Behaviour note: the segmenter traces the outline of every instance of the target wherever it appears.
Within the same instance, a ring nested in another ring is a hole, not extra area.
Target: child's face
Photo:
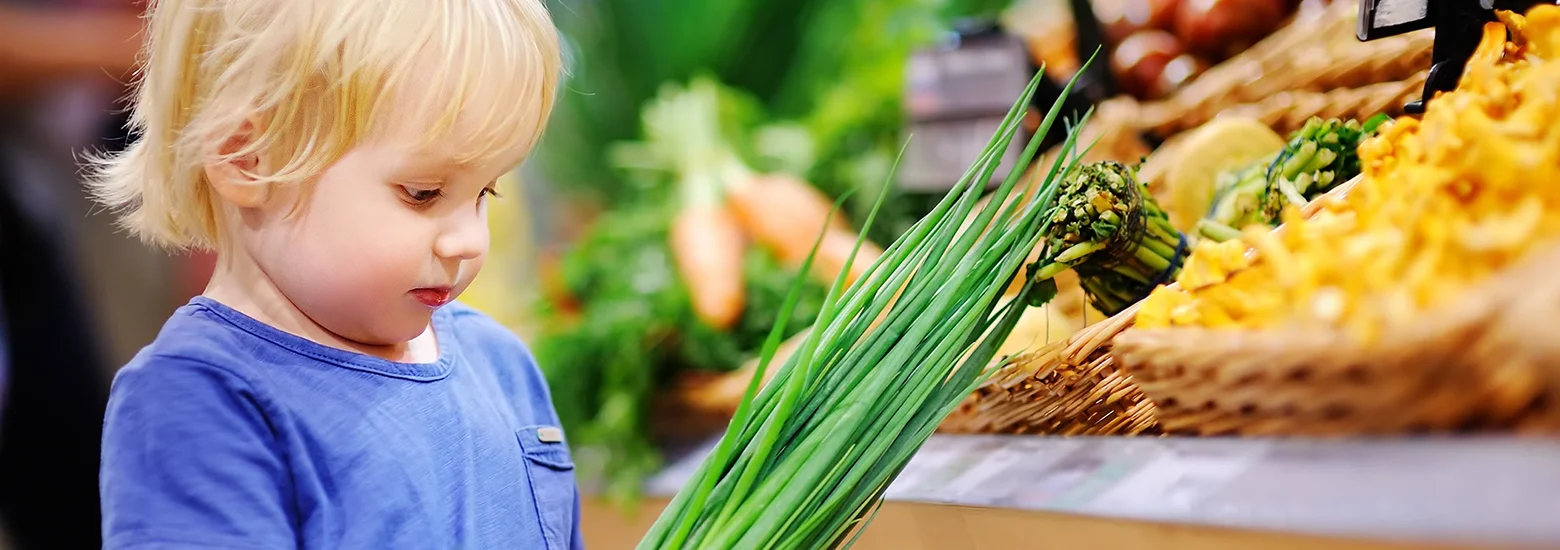
[[[367,142],[353,149],[308,186],[277,188],[264,208],[243,213],[245,245],[258,266],[286,299],[316,324],[343,338],[366,345],[394,345],[413,339],[427,328],[434,310],[454,299],[469,285],[482,266],[489,242],[486,202],[496,179],[514,162],[462,166],[453,162],[455,151],[413,150],[413,140],[392,138]],[[287,216],[294,203],[299,210]]]

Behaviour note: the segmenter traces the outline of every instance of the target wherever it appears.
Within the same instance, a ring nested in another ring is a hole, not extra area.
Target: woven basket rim
[[[1159,406],[1159,418],[1168,432],[1241,433],[1254,435],[1357,434],[1396,433],[1426,429],[1434,431],[1472,427],[1504,429],[1529,424],[1528,431],[1560,429],[1560,410],[1545,404],[1560,394],[1560,357],[1551,350],[1524,350],[1513,342],[1505,312],[1533,296],[1560,297],[1560,279],[1552,275],[1560,265],[1560,238],[1533,248],[1525,257],[1409,321],[1385,327],[1379,339],[1361,340],[1340,327],[1245,329],[1182,327],[1126,330],[1116,338],[1110,353],[1118,368],[1131,375],[1150,401]],[[1558,310],[1551,307],[1540,321],[1551,324]]]
[[[1035,350],[1014,356],[1012,363],[998,372],[1002,373],[1026,371],[1034,363],[1050,359],[1070,359],[1089,354],[1093,350],[1110,343],[1117,335],[1130,328],[1141,306],[1141,301],[1106,319],[1080,329],[1065,339],[1049,343]],[[1344,199],[1364,179],[1361,174],[1337,186],[1321,197],[1308,203],[1299,213],[1304,217],[1313,216],[1324,208],[1329,201]],[[1179,289],[1179,283],[1173,281],[1164,286]],[[1285,226],[1281,225],[1271,230],[1276,233],[1283,231]]]
[[[1466,329],[1471,325],[1490,321],[1515,300],[1523,299],[1534,285],[1560,284],[1560,279],[1551,275],[1560,269],[1560,239],[1554,239],[1536,247],[1527,255],[1494,275],[1463,290],[1459,296],[1426,309],[1408,322],[1382,327],[1380,339],[1364,340],[1340,327],[1321,323],[1258,328],[1214,328],[1195,326],[1152,328],[1129,327],[1116,336],[1117,343],[1130,345],[1145,340],[1171,339],[1191,345],[1238,340],[1255,345],[1278,345],[1292,341],[1297,353],[1310,355],[1316,345],[1327,345],[1334,354],[1345,351],[1370,354],[1405,346],[1416,346],[1454,331]]]
[[[1012,431],[1015,427],[1023,431],[1044,431],[1048,433],[1074,433],[1095,435],[1157,433],[1160,427],[1156,405],[1146,396],[1129,371],[1120,368],[1110,351],[1116,337],[1131,326],[1140,307],[1140,301],[1113,316],[1077,331],[1068,337],[1008,358],[942,424],[953,431]],[[1317,200],[1312,200],[1300,213],[1309,218],[1331,201],[1341,199],[1363,179],[1361,175],[1339,185]],[[1098,385],[1114,379],[1110,395],[1100,399]],[[1046,413],[1025,421],[1015,419],[1024,411],[1042,411]],[[1047,378],[1067,369],[1077,378],[1051,379],[1048,386]],[[993,399],[1005,404],[994,405],[986,401]]]

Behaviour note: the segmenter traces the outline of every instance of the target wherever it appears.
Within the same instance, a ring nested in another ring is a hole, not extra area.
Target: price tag
[[[1368,41],[1431,27],[1434,23],[1431,12],[1430,0],[1360,0],[1356,35],[1359,40]]]

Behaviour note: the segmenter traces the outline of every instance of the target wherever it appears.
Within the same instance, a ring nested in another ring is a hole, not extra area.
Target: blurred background
[[[1043,66],[1047,77],[1036,104],[1048,105],[1091,53],[1100,52],[1067,108],[1072,115],[1093,107],[1106,122],[1143,106],[1164,105],[1204,73],[1299,18],[1329,10],[1326,0],[556,0],[548,3],[564,37],[569,73],[550,128],[538,154],[504,183],[511,191],[492,207],[493,247],[487,269],[463,299],[525,335],[546,371],[589,492],[613,503],[634,503],[645,480],[676,454],[720,429],[746,385],[751,364],[794,282],[804,286],[786,335],[805,331],[833,277],[865,266],[845,261],[851,242],[864,233],[866,258],[904,231],[955,183],[1032,75]],[[114,370],[154,337],[166,316],[202,289],[212,258],[152,251],[119,232],[84,196],[76,165],[83,151],[112,149],[126,144],[122,98],[139,43],[141,3],[124,0],[0,0],[0,290],[5,334],[0,380],[0,524],[12,548],[96,548],[97,443],[107,387]],[[1214,116],[1207,109],[1152,128],[1101,124],[1097,158],[1136,162],[1178,132]],[[1065,336],[1098,315],[1076,297],[1038,311],[1020,330],[1026,344]],[[1424,67],[1375,71],[1338,86],[1400,81]],[[820,246],[815,272],[797,271],[815,240]],[[1200,105],[1256,101],[1229,91]],[[1293,118],[1267,117],[1276,133],[1294,130]],[[881,195],[885,204],[869,227],[864,221]],[[727,197],[731,209],[711,209],[711,197]]]

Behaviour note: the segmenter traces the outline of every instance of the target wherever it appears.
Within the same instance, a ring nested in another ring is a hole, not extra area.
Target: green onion
[[[986,206],[978,207],[982,193],[1015,135],[1042,76],[1037,75],[1002,123],[978,160],[932,211],[891,244],[863,276],[848,288],[837,278],[808,337],[760,391],[759,386],[779,344],[787,313],[783,313],[761,354],[759,367],[723,438],[641,541],[639,548],[828,548],[850,546],[850,533],[864,526],[890,483],[948,413],[982,380],[999,346],[1015,326],[1024,307],[1045,302],[1055,293],[1054,285],[1028,278],[1018,298],[999,306],[1007,282],[1017,275],[1049,226],[1060,176],[1077,169],[1077,133],[1071,131],[1058,157],[1044,174],[1039,193],[1008,203],[1074,84],[1069,83]],[[865,224],[872,225],[887,193],[881,194]],[[794,290],[782,310],[788,313],[798,297]],[[1061,251],[1045,248],[1042,257],[1051,258]]]

